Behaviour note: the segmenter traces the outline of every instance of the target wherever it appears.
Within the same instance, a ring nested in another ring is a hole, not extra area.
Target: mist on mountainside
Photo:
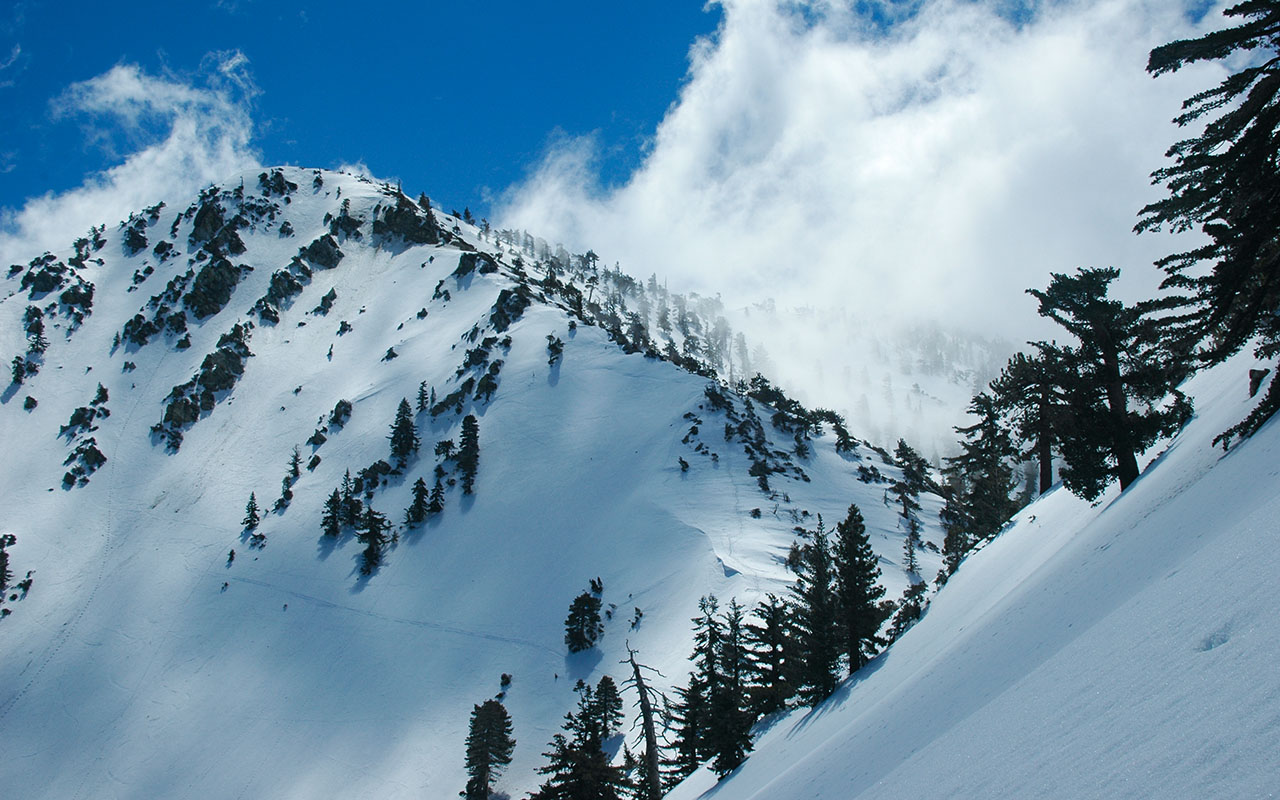
[[[941,1],[863,15],[827,5],[726,2],[720,31],[692,48],[687,83],[657,130],[644,163],[621,185],[602,186],[597,176],[598,143],[589,136],[556,138],[527,180],[500,197],[494,219],[580,251],[590,248],[637,277],[655,273],[675,291],[720,297],[730,311],[768,305],[776,315],[739,314],[733,325],[769,352],[778,382],[817,405],[842,407],[855,419],[864,394],[872,410],[869,433],[952,441],[970,393],[991,377],[982,359],[961,365],[979,380],[942,401],[948,410],[914,419],[876,409],[886,375],[901,394],[918,382],[897,357],[869,357],[862,343],[880,338],[886,350],[910,350],[911,331],[927,330],[989,352],[997,367],[1026,341],[1055,335],[1023,290],[1045,286],[1049,274],[1081,267],[1122,267],[1116,293],[1126,299],[1150,296],[1161,277],[1151,262],[1177,248],[1168,236],[1132,234],[1137,211],[1156,195],[1148,176],[1178,131],[1168,120],[1193,87],[1210,83],[1218,67],[1201,65],[1155,82],[1142,69],[1152,46],[1191,34],[1203,23],[1189,3],[1072,1],[1026,8],[1021,4]],[[942,392],[923,384],[917,405],[927,410]]]

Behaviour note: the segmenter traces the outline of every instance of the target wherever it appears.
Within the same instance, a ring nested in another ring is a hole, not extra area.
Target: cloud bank
[[[1024,289],[1046,285],[1050,271],[1067,272],[1079,266],[1119,265],[1126,273],[1121,289],[1132,295],[1153,291],[1160,277],[1150,262],[1171,250],[1169,238],[1131,233],[1138,209],[1161,193],[1147,178],[1180,132],[1170,123],[1182,99],[1218,80],[1212,66],[1154,80],[1143,71],[1151,47],[1196,33],[1191,0],[1063,0],[1028,4],[1015,13],[999,1],[935,0],[913,4],[907,19],[873,21],[833,1],[723,0],[723,23],[716,35],[693,46],[687,83],[659,127],[643,164],[623,186],[600,187],[592,137],[558,139],[525,182],[509,190],[494,215],[504,226],[521,227],[579,250],[590,248],[634,274],[668,276],[672,289],[721,295],[730,306],[775,297],[780,305],[838,306],[869,317],[924,319],[1019,340],[1045,332]],[[1197,24],[1219,25],[1216,9]]]
[[[259,164],[252,143],[251,103],[258,92],[250,76],[248,60],[239,52],[210,54],[196,84],[177,77],[148,75],[135,65],[122,64],[97,77],[72,85],[50,105],[53,117],[81,120],[89,140],[106,151],[117,164],[97,174],[88,176],[80,187],[61,193],[50,193],[27,200],[20,209],[0,209],[0,264],[24,262],[45,250],[64,248],[94,225],[111,224],[162,198],[194,193],[204,186]]]

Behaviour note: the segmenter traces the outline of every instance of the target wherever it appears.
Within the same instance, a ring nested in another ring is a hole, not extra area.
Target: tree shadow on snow
[[[434,531],[441,523],[442,514],[437,513],[435,514],[430,514],[423,523],[411,527],[407,527],[401,537],[401,542],[409,546],[416,546],[424,537],[428,530]]]
[[[887,653],[882,652],[851,676],[840,683],[832,694],[803,716],[799,722],[794,726],[794,731],[798,733],[831,711],[841,706],[848,700],[856,686],[876,673],[886,661]]]
[[[330,536],[321,534],[317,542],[317,559],[323,562],[328,559],[333,552],[341,546],[343,537],[339,536]]]
[[[589,677],[602,660],[602,653],[598,647],[593,647],[588,650],[566,655],[564,661],[565,674],[570,681],[585,680]]]

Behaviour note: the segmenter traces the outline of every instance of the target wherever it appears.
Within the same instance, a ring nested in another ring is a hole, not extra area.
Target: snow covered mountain
[[[537,785],[542,753],[572,704],[575,680],[623,675],[628,643],[674,685],[684,680],[698,598],[709,593],[750,604],[791,584],[784,562],[798,529],[841,518],[851,502],[863,508],[890,598],[907,587],[902,532],[881,480],[900,476],[883,452],[855,439],[799,429],[786,410],[723,388],[710,370],[734,365],[728,334],[678,300],[595,264],[593,255],[544,257],[509,233],[488,231],[362,176],[288,168],[244,175],[192,198],[173,198],[5,272],[0,305],[0,352],[13,358],[14,380],[0,395],[4,548],[18,583],[5,597],[0,625],[0,783],[31,797],[451,797],[464,786],[463,743],[472,706],[501,692],[514,720],[517,748],[499,788],[515,797]],[[391,525],[377,565],[348,526],[331,536],[321,531],[326,501],[342,486]],[[599,646],[571,656],[564,645],[566,609],[598,577],[608,617]],[[417,479],[432,487],[439,476],[444,508],[419,526],[403,522]],[[924,496],[921,576],[939,570],[938,497]],[[388,439],[402,401],[409,403],[421,448],[397,458]],[[459,453],[469,419],[479,434],[474,470]],[[257,527],[242,523],[251,493],[262,512]]]
[[[1197,416],[1150,464],[1141,479],[1122,494],[1114,487],[1093,507],[1057,488],[1025,508],[995,542],[970,556],[935,598],[925,617],[887,651],[843,685],[826,703],[762,723],[755,753],[719,784],[705,768],[676,788],[671,799],[959,797],[963,798],[1262,798],[1280,793],[1280,688],[1275,679],[1275,655],[1280,652],[1280,601],[1273,587],[1280,562],[1275,540],[1280,509],[1280,427],[1275,420],[1225,454],[1210,442],[1253,408],[1246,389],[1253,360],[1247,353],[1192,378],[1183,388],[1196,400]]]

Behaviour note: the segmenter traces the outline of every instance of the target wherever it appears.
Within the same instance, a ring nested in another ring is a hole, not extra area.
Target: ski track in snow
[[[464,637],[515,645],[559,657],[563,653],[559,650],[550,648],[533,641],[516,637],[478,631],[422,620],[394,616],[373,611],[340,604],[261,580],[231,576],[228,582],[248,584],[270,589],[284,595],[307,601],[316,606],[334,609],[390,623],[432,630]]]

